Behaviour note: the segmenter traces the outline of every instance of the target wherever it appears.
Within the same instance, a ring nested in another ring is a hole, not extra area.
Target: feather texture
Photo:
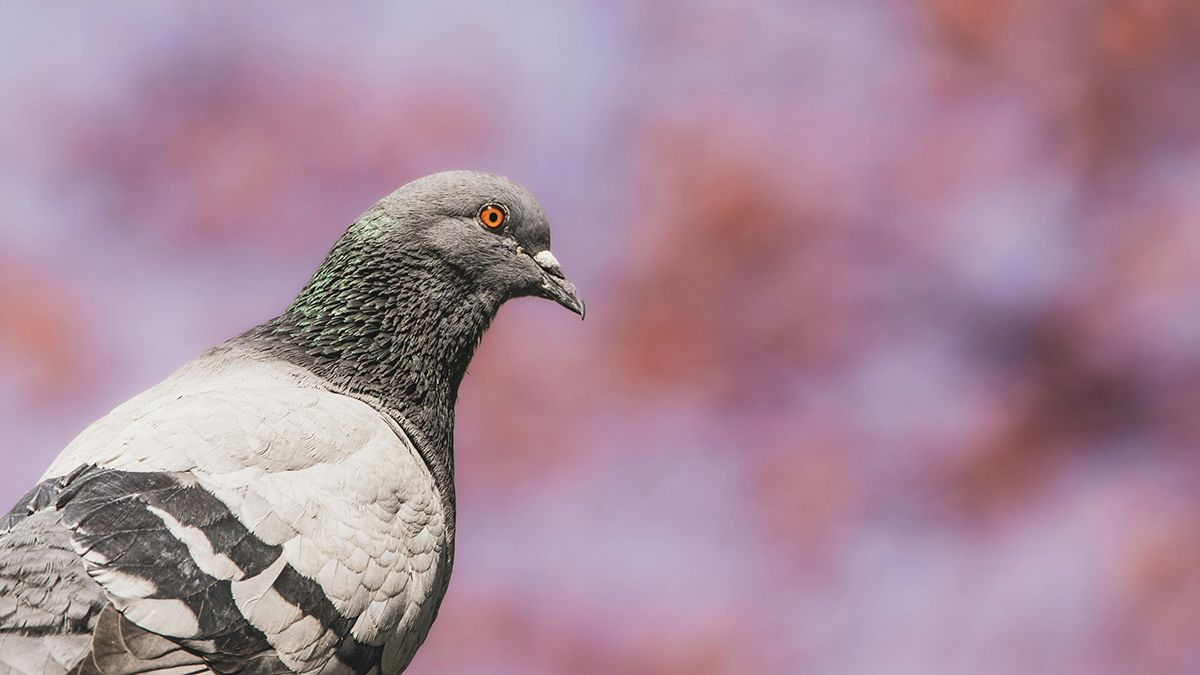
[[[38,615],[49,631],[68,619],[79,634],[97,630],[97,618],[110,606],[138,628],[170,639],[212,664],[235,663],[269,651],[289,670],[314,673],[335,662],[350,672],[365,672],[380,664],[388,647],[395,670],[408,661],[424,634],[414,626],[433,612],[448,569],[448,533],[433,476],[399,426],[362,400],[327,390],[320,380],[295,367],[227,347],[205,356],[85,431],[49,470],[67,478],[48,477],[10,516],[12,533],[0,539],[0,566],[15,597],[59,597],[67,581],[91,591],[91,599],[75,617],[59,605],[4,608],[31,623]],[[81,560],[87,573],[31,579],[24,568],[57,560],[69,571]],[[80,448],[120,448],[102,463],[60,469],[87,455]],[[7,626],[0,630],[0,652],[8,652],[8,635],[16,632]],[[46,541],[55,543],[59,558],[46,558]]]

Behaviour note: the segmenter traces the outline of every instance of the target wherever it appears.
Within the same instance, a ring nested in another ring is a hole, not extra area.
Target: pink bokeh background
[[[461,392],[457,438],[460,547],[451,592],[412,673],[1200,673],[1200,189],[1200,5],[1186,0],[1065,0],[1061,2],[808,0],[776,3],[658,2],[387,4],[200,3],[9,4],[0,11],[0,503],[11,505],[86,424],[203,350],[281,311],[347,224],[394,186],[438,169],[475,168],[509,174],[538,195],[551,217],[555,251],[589,303],[585,324],[550,303],[524,299],[506,306],[482,345]]]

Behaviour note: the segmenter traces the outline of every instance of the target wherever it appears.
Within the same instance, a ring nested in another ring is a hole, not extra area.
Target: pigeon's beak
[[[565,276],[555,256],[547,249],[536,254],[533,258],[541,268],[543,272],[543,279],[537,295],[554,301],[584,318],[586,309],[584,303],[579,296],[575,287]]]

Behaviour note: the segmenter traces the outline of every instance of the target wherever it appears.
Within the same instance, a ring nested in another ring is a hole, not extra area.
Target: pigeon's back
[[[452,541],[452,506],[444,504],[431,473],[398,421],[368,400],[338,392],[306,370],[234,345],[203,355],[158,386],[124,404],[86,430],[57,459],[34,490],[0,524],[0,671],[31,673],[92,672],[397,672],[405,666],[427,633],[448,580]]]

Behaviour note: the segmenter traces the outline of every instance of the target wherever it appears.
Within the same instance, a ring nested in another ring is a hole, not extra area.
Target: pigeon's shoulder
[[[42,478],[65,475],[80,465],[90,464],[133,471],[202,471],[219,474],[254,468],[266,471],[287,471],[343,461],[370,443],[384,442],[396,445],[411,445],[392,419],[365,401],[330,390],[323,381],[301,368],[234,348],[222,348],[201,356],[155,386],[124,403],[88,427],[64,449]]]

